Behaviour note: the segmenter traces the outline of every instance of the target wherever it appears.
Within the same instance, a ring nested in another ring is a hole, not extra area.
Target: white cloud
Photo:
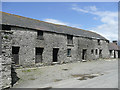
[[[78,11],[86,13],[88,13],[88,11],[86,10],[74,7],[71,9]]]
[[[90,6],[90,8],[89,6],[90,10],[94,11],[98,11],[97,10],[96,6]]]
[[[96,17],[92,18],[95,20],[98,20],[98,18]]]
[[[99,16],[99,19],[95,17],[92,18],[95,20],[96,20],[96,19],[101,21],[103,24],[100,25],[95,27],[93,27],[89,28],[93,30],[90,30],[98,33],[102,35],[108,39],[112,41],[113,40],[118,40],[118,12],[104,11],[100,11],[95,7],[97,6],[89,6],[81,8],[80,8],[76,5],[77,6],[73,6],[72,9],[73,10],[77,11],[78,12],[89,13],[97,16],[98,18]]]
[[[81,28],[83,26],[79,24],[74,24],[66,22],[61,21],[59,20],[48,18],[43,20],[44,21],[55,24],[64,25],[71,26],[72,27]]]
[[[51,23],[63,25],[67,25],[69,24],[58,20],[52,19],[46,18],[48,19],[44,19],[44,21]]]

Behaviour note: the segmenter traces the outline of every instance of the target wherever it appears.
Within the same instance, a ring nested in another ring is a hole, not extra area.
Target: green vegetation
[[[5,39],[8,39],[8,36],[4,36]]]
[[[63,80],[61,79],[55,79],[54,82],[57,82]]]
[[[29,70],[22,70],[22,72],[31,72],[31,70],[27,69]]]
[[[35,78],[31,77],[33,78],[28,79],[31,80],[35,80]]]

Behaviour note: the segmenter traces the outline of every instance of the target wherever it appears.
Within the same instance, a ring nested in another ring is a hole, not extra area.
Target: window
[[[70,57],[71,55],[71,49],[67,49],[67,56]]]
[[[98,38],[98,45],[100,45],[100,40]]]
[[[98,50],[96,48],[96,56],[98,54]]]
[[[67,35],[67,43],[69,44],[73,44],[73,36],[71,35]]]
[[[43,40],[43,31],[37,31],[37,38],[41,40]]]
[[[92,54],[94,54],[94,50],[92,48],[91,53]]]

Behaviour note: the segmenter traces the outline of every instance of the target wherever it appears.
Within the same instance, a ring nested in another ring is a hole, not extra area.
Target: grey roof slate
[[[117,46],[115,43],[109,43],[108,46],[109,50],[119,50],[118,44]]]
[[[2,13],[2,21],[0,21],[1,22],[3,23],[1,24],[10,25],[23,27],[30,28],[40,30],[54,32],[59,33],[68,34],[76,36],[88,37],[89,38],[102,39],[107,40],[107,39],[100,35],[94,32],[89,31],[81,29],[71,27],[67,26],[54,24],[38,20],[34,19],[21,16],[16,15],[3,12],[0,12],[1,15]]]
[[[118,50],[120,50],[120,46],[118,46]]]

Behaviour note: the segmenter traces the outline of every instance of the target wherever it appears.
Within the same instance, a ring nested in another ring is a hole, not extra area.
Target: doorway
[[[57,48],[53,48],[53,62],[57,62],[58,60],[58,53],[59,49]]]
[[[99,58],[102,58],[102,50],[99,50]]]
[[[2,53],[2,43],[1,32],[0,33],[0,56]]]
[[[120,58],[120,50],[118,50],[118,58]]]
[[[116,51],[114,49],[114,58],[116,58]]]
[[[12,50],[12,54],[13,60],[15,64],[19,64],[19,51],[20,47],[14,47],[13,45]]]
[[[85,60],[86,60],[87,56],[87,49],[83,49],[82,52],[82,59]]]
[[[42,58],[43,49],[45,48],[42,48],[36,47],[36,52],[35,63],[42,63],[43,59]]]

